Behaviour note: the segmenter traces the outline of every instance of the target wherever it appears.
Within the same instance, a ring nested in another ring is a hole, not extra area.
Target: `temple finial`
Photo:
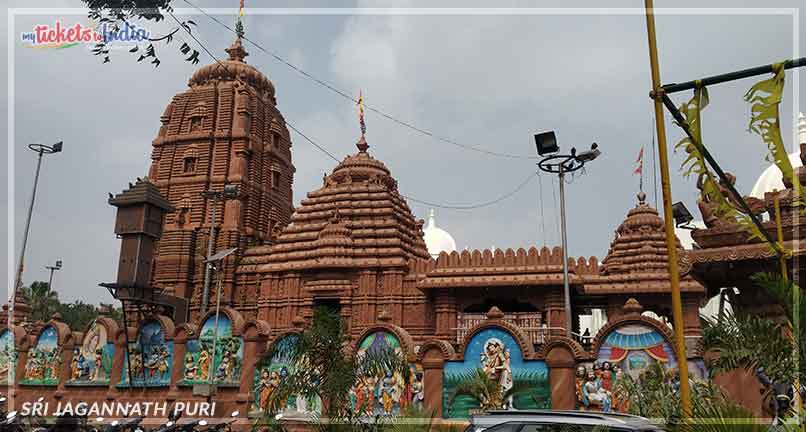
[[[242,18],[244,15],[244,0],[240,0],[240,2],[239,15],[236,23],[235,30],[238,39],[239,39],[243,38],[244,34],[244,28],[242,22]]]
[[[366,140],[364,135],[363,133],[356,144],[356,145],[360,153],[366,153],[369,147],[369,145]]]

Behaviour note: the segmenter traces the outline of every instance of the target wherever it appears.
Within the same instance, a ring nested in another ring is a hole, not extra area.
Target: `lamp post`
[[[554,132],[550,131],[534,135],[538,154],[544,158],[538,164],[538,168],[545,172],[558,175],[559,183],[563,261],[564,306],[566,318],[566,337],[572,338],[572,319],[568,267],[567,234],[565,204],[565,174],[579,170],[587,163],[597,158],[601,153],[596,143],[592,144],[590,150],[579,153],[573,147],[569,155],[556,154],[559,150]]]
[[[62,152],[63,142],[60,141],[52,145],[36,144],[29,144],[28,148],[38,154],[37,165],[35,173],[34,184],[28,210],[18,265],[14,289],[11,296],[9,307],[9,320],[13,319],[14,307],[16,300],[17,291],[21,289],[24,266],[24,261],[31,221],[35,200],[43,155]]]
[[[46,269],[50,270],[50,275],[48,285],[48,293],[53,290],[52,289],[52,285],[54,274],[54,272],[61,269],[62,267],[62,260],[57,260],[54,266],[45,266]]]
[[[201,193],[202,196],[211,200],[211,218],[209,235],[207,248],[206,263],[203,291],[201,310],[201,315],[205,314],[207,310],[209,301],[209,293],[211,278],[211,273],[213,265],[210,259],[213,254],[216,220],[216,208],[218,201],[226,201],[226,199],[232,199],[237,198],[238,190],[236,185],[226,184],[222,191],[207,190]]]
[[[219,333],[220,299],[221,301],[222,274],[221,270],[225,259],[238,249],[234,247],[228,249],[222,250],[211,256],[206,261],[207,266],[217,272],[217,284],[215,316],[211,359],[208,374],[208,383],[194,386],[193,395],[204,396],[210,398],[216,391],[215,386],[214,375],[216,371],[215,366],[217,355],[217,341]]]

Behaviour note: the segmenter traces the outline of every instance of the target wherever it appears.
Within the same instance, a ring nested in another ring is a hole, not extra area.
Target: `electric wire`
[[[491,206],[499,203],[509,198],[517,193],[525,187],[538,173],[531,173],[528,177],[519,184],[512,190],[492,200],[476,204],[466,205],[458,205],[444,204],[423,200],[407,195],[400,193],[400,196],[410,201],[429,206],[443,209],[464,210],[472,210]],[[201,40],[194,35],[187,25],[181,22],[172,12],[167,12],[185,31],[220,67],[226,67],[206,46]],[[294,131],[315,147],[338,163],[339,159],[322,146],[285,120],[285,123]]]
[[[368,110],[395,123],[438,141],[445,143],[467,150],[495,157],[515,159],[537,160],[537,156],[522,155],[499,152],[461,143],[410,123],[391,114],[378,107],[365,103],[364,107]],[[311,74],[277,54],[271,51],[244,35],[242,39],[248,42],[258,49],[311,81],[352,102],[357,104],[357,98],[333,84]],[[202,8],[187,0],[183,1],[200,12],[208,18],[235,34],[238,34],[232,27],[210,14]]]

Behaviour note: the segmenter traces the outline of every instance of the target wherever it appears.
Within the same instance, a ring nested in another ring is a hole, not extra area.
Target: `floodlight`
[[[672,205],[672,212],[676,227],[681,228],[689,228],[685,226],[694,220],[694,218],[683,202],[677,202]]]
[[[542,156],[548,154],[555,153],[559,151],[559,149],[554,131],[549,131],[533,135],[534,137],[538,154]]]

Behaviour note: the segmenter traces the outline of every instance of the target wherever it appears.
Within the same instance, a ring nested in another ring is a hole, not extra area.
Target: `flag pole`
[[[666,241],[668,252],[668,268],[670,279],[672,300],[673,326],[680,378],[681,416],[684,421],[691,415],[691,406],[688,367],[683,328],[683,319],[681,293],[679,283],[678,254],[673,222],[671,189],[662,97],[663,93],[660,76],[654,16],[653,0],[645,0],[646,20],[652,83],[653,90],[651,95],[654,101],[655,124],[657,132],[658,154],[660,169]]]

